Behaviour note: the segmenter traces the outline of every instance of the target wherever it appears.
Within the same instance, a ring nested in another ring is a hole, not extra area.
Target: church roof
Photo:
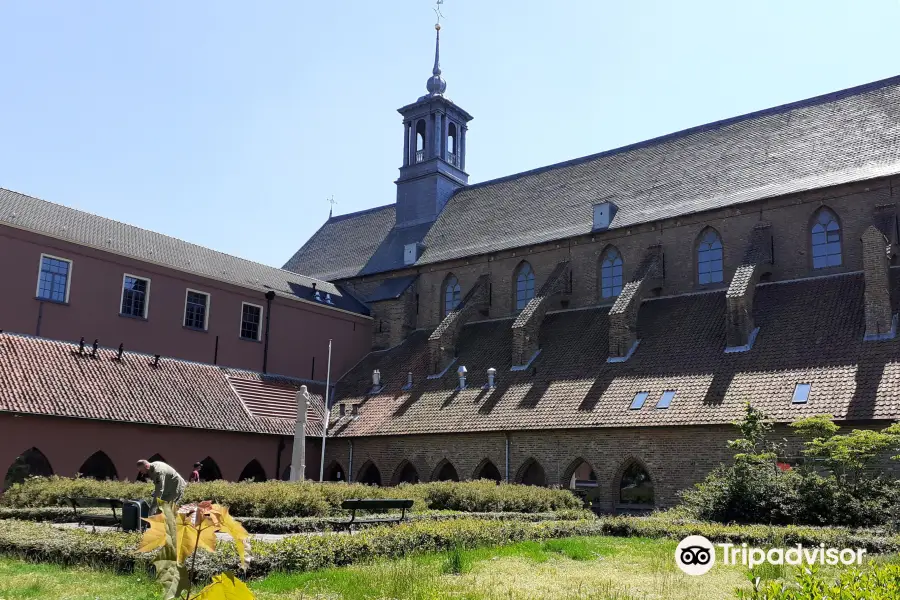
[[[759,332],[750,351],[726,354],[725,290],[648,300],[639,308],[638,329],[639,345],[627,362],[607,363],[608,307],[548,313],[540,331],[540,352],[526,371],[512,371],[512,318],[468,324],[460,332],[457,361],[438,379],[428,380],[427,332],[417,332],[392,350],[371,353],[336,384],[335,402],[360,405],[357,419],[348,415],[332,421],[332,430],[338,436],[368,436],[516,430],[728,424],[740,419],[747,401],[781,423],[812,415],[831,414],[841,421],[900,419],[900,339],[864,343],[864,280],[860,273],[758,285],[754,310]],[[807,404],[791,403],[796,385],[811,385]],[[373,369],[380,369],[383,390],[375,396],[368,395]],[[648,392],[645,405],[639,411],[628,408],[638,392]],[[489,367],[497,368],[496,389],[483,389]],[[669,408],[655,408],[664,391],[676,392]],[[467,367],[467,388],[458,391],[457,367]],[[892,298],[900,298],[900,272],[893,270]],[[411,370],[414,384],[410,391],[401,390]]]
[[[417,264],[427,264],[587,234],[592,230],[592,204],[610,200],[618,208],[609,229],[622,228],[671,217],[715,209],[806,190],[900,173],[900,76],[889,79],[697,127],[628,146],[459,189],[453,195],[424,238],[425,249]],[[370,261],[392,227],[393,211],[388,207],[343,216],[341,222],[328,221],[284,267],[331,280],[403,267],[401,259]],[[340,256],[322,255],[313,248],[341,246]]]
[[[96,357],[91,356],[91,346],[81,356],[78,344],[0,332],[0,412],[86,419],[212,430],[283,435],[293,435],[296,417],[296,405],[293,399],[300,385],[307,384],[311,398],[307,427],[307,435],[320,436],[322,431],[322,396],[325,386],[321,383],[163,357],[153,366],[154,358],[146,353],[125,352],[120,362],[114,349],[99,348]]]
[[[314,301],[313,283],[319,292],[330,294],[335,307],[368,315],[368,310],[353,297],[332,283],[243,259],[158,233],[8,190],[0,187],[0,224],[49,236],[59,239],[206,277],[264,293],[272,289],[281,297]]]

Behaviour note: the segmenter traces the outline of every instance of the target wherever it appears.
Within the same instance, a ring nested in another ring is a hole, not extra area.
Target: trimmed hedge
[[[228,506],[233,515],[245,517],[318,517],[343,514],[339,505],[347,498],[408,498],[414,500],[413,511],[438,510],[453,510],[471,512],[512,512],[539,513],[581,508],[581,501],[567,490],[510,484],[496,484],[492,481],[442,482],[402,485],[394,487],[373,487],[360,484],[268,481],[260,483],[215,481],[187,485],[184,502],[208,500]],[[69,496],[148,498],[153,490],[150,484],[114,481],[100,481],[84,478],[73,479],[54,476],[47,478],[33,478],[10,487],[0,498],[0,506],[11,508],[31,508],[57,506]]]
[[[463,518],[441,521],[420,521],[394,526],[370,528],[350,535],[329,533],[309,536],[293,536],[274,542],[251,541],[250,577],[261,577],[272,571],[305,571],[350,564],[375,558],[398,558],[414,553],[442,551],[455,547],[497,546],[521,541],[578,536],[612,535],[671,539],[675,542],[690,534],[703,535],[712,540],[763,546],[816,545],[824,542],[827,546],[864,548],[870,553],[900,552],[900,536],[869,530],[857,531],[835,528],[800,527],[732,526],[684,521],[664,515],[648,517],[606,517],[590,520],[526,522],[520,519],[511,520]],[[91,533],[79,530],[62,530],[47,524],[0,520],[0,553],[34,560],[66,564],[102,564],[124,570],[148,563],[151,557],[135,553],[138,535],[119,533]],[[231,544],[225,543],[216,555],[199,553],[200,574],[204,577],[237,567],[237,556]]]

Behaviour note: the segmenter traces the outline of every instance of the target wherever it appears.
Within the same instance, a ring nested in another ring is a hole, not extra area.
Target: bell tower
[[[436,41],[433,72],[426,84],[427,93],[415,102],[397,110],[403,116],[404,144],[403,160],[397,184],[396,227],[403,227],[433,222],[437,218],[453,191],[468,184],[468,175],[465,171],[465,159],[467,124],[473,117],[444,96],[448,83],[442,78],[439,60],[440,22],[435,25]]]

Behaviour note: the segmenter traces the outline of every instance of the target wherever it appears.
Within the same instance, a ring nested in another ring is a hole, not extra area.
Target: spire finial
[[[441,73],[439,61],[439,38],[441,26],[439,21],[443,16],[439,7],[443,4],[443,0],[436,0],[436,4],[433,10],[435,11],[437,21],[435,25],[436,35],[435,57],[432,77],[428,79],[426,86],[429,96],[433,96],[442,95],[446,89],[446,83],[441,77]]]
[[[334,198],[333,194],[325,201],[330,204],[329,215],[329,219],[333,218],[332,217],[333,211],[333,206],[338,202],[334,200]]]

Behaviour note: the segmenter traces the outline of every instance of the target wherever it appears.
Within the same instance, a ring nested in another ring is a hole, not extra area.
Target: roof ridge
[[[865,93],[900,83],[900,75],[887,78],[775,106],[695,126],[592,154],[563,161],[468,185],[455,189],[451,195],[451,198],[468,190],[481,188],[564,167],[585,163],[594,160],[656,145],[698,133],[715,129],[765,116],[787,112],[794,109],[822,104]]]
[[[122,225],[179,242],[226,257],[290,274],[294,276],[304,277],[312,281],[325,283],[329,282],[274,266],[244,258],[239,256],[194,243],[177,237],[111,218],[56,202],[51,201],[4,187],[0,187],[0,192],[4,191],[27,198],[62,208],[63,209],[83,214],[109,222]],[[15,227],[16,224],[0,217],[0,222]],[[129,253],[128,256],[139,260],[146,261],[146,259]],[[166,265],[176,270],[184,270],[172,265]],[[72,242],[81,245],[81,242]]]
[[[370,213],[389,208],[395,208],[397,203],[389,203],[391,204],[382,205],[345,214],[333,216],[328,219],[323,226],[327,224],[340,221]]]

